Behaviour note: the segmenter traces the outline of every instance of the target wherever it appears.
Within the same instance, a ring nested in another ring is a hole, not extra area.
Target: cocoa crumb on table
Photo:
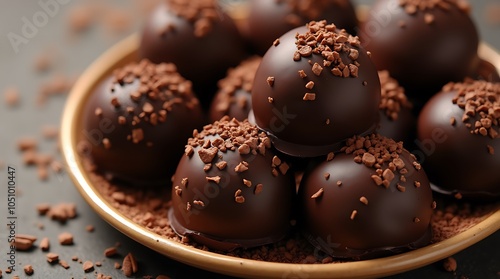
[[[456,260],[453,257],[449,257],[444,260],[443,261],[443,267],[446,271],[451,272],[455,272],[457,268],[457,264]]]
[[[15,107],[19,105],[20,103],[20,93],[17,87],[12,86],[5,89],[4,90],[4,99],[7,106],[11,107]]]

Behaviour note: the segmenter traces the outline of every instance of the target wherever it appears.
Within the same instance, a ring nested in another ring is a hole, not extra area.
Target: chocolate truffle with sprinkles
[[[273,42],[283,34],[294,28],[301,26],[312,20],[326,20],[329,22],[333,22],[340,28],[346,29],[349,33],[353,34],[357,25],[357,20],[354,8],[349,0],[253,0],[249,2],[249,12],[248,19],[243,29],[243,33],[254,47],[257,52],[262,55],[272,46]]]
[[[196,92],[202,103],[208,106],[216,90],[216,82],[223,77],[228,69],[237,65],[246,55],[243,40],[232,19],[222,11],[215,0],[162,0],[148,18],[142,31],[141,40],[139,51],[141,57],[149,59],[154,63],[173,62],[178,68],[179,74],[192,81]]]
[[[215,250],[228,251],[241,247],[248,248],[275,242],[283,238],[289,230],[291,225],[293,203],[295,195],[295,184],[287,163],[275,154],[271,148],[271,142],[264,132],[260,131],[246,120],[241,122],[226,116],[222,119],[204,127],[202,131],[195,131],[186,146],[184,155],[180,161],[173,180],[172,197],[172,206],[169,212],[170,225],[177,234],[188,237],[195,241]]]
[[[471,70],[476,68],[478,63],[477,54],[479,40],[476,28],[470,17],[470,7],[466,0],[378,0],[371,9],[368,17],[359,34],[360,38],[367,50],[373,53],[372,59],[379,70],[386,70],[407,89],[407,93],[412,97],[427,100],[444,85],[449,81],[462,81]]]
[[[341,142],[354,135],[368,134],[374,131],[378,123],[378,105],[380,101],[380,84],[378,74],[366,51],[361,47],[358,38],[350,35],[343,30],[337,29],[335,25],[324,21],[312,21],[305,26],[294,29],[279,38],[279,43],[268,50],[257,70],[252,91],[252,102],[253,114],[249,117],[272,138],[275,148],[284,153],[298,157],[312,157],[324,155],[333,150],[340,149]]]
[[[418,119],[418,138],[422,145],[423,162],[435,190],[439,192],[465,198],[491,199],[500,197],[500,83],[492,83],[467,79],[461,83],[450,83],[444,86],[441,92],[432,98],[424,107]]]
[[[209,113],[211,122],[219,120],[226,115],[241,121],[247,119],[251,108],[251,92],[256,71],[261,61],[261,57],[257,56],[254,56],[243,61],[235,68],[229,69],[226,77],[218,82],[218,87],[219,89],[212,103]]]
[[[332,257],[358,260],[394,254],[418,248],[429,244],[431,237],[430,223],[434,205],[430,186],[426,174],[413,155],[403,148],[403,144],[376,134],[362,137],[356,136],[347,140],[346,144],[339,153],[332,153],[321,161],[311,166],[305,173],[299,188],[299,225],[310,242],[319,249]]]
[[[82,117],[82,139],[88,142],[90,147],[90,158],[97,167],[97,171],[106,174],[123,181],[143,185],[159,183],[163,184],[168,183],[182,154],[183,147],[187,138],[191,135],[194,129],[202,126],[203,117],[200,105],[192,90],[192,83],[184,78],[178,73],[174,64],[154,64],[145,59],[137,63],[132,63],[115,70],[111,76],[103,81],[92,93],[84,105]]]
[[[379,75],[381,86],[381,101],[379,107],[380,123],[377,132],[386,137],[391,138],[397,141],[403,141],[407,143],[411,142],[415,137],[416,118],[412,112],[412,105],[407,98],[404,88],[400,86],[398,82],[390,76],[389,71],[379,71]]]

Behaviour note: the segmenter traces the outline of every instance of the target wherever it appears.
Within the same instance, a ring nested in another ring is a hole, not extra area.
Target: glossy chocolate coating
[[[146,101],[144,97],[138,102],[133,101],[130,97],[131,92],[137,91],[139,84],[137,78],[133,83],[124,85],[114,84],[112,76],[103,81],[93,92],[84,106],[82,117],[82,138],[90,143],[91,148],[90,155],[92,160],[96,165],[99,172],[112,175],[116,179],[131,183],[139,187],[151,184],[170,185],[170,179],[181,156],[185,142],[194,129],[202,126],[203,116],[201,109],[197,101],[193,107],[189,108],[183,103],[174,105],[164,122],[153,125],[146,121],[142,121],[135,126],[119,123],[118,116],[124,116],[131,121],[131,113],[127,112],[127,107],[133,108],[135,114],[139,114]],[[145,138],[140,143],[133,143],[131,139],[127,139],[131,134],[131,129],[142,129]],[[156,111],[161,110],[164,101],[150,102]],[[120,101],[120,107],[116,108],[111,104],[111,99],[115,97]],[[109,139],[111,145],[109,149],[102,143],[104,138]],[[101,116],[95,115],[96,107],[103,111]],[[196,98],[191,94],[186,94],[186,100]],[[109,91],[112,86],[115,92]]]
[[[409,144],[411,142],[415,139],[416,118],[413,114],[410,108],[402,108],[398,114],[398,118],[394,120],[388,117],[385,113],[381,111],[379,112],[380,118],[379,127],[377,131],[380,134],[386,137],[391,138],[397,141],[402,141]]]
[[[223,116],[227,115],[231,118],[235,118],[240,121],[242,121],[248,118],[251,107],[251,91],[253,84],[255,73],[261,61],[261,57],[255,56],[243,61],[235,68],[230,69],[226,77],[218,82],[218,90],[212,102],[209,112],[210,121],[213,122],[220,120]]]
[[[306,33],[306,27],[299,27],[288,32],[281,37],[279,45],[268,50],[263,59],[257,71],[252,92],[252,101],[253,115],[256,125],[268,133],[272,139],[275,148],[286,154],[299,157],[313,157],[323,155],[337,148],[343,140],[354,135],[373,132],[378,123],[378,105],[380,101],[380,84],[377,71],[364,49],[353,47],[359,50],[359,70],[358,77],[338,77],[333,75],[328,68],[324,69],[320,76],[315,75],[311,69],[311,64],[317,63],[323,66],[323,56],[314,54],[297,62],[292,58],[297,50],[295,36],[297,32]],[[306,92],[310,92],[305,86],[309,81],[313,81],[317,99],[313,101],[304,101],[303,97]],[[275,78],[274,84],[271,88],[266,80],[270,76]],[[300,78],[298,70],[303,70],[307,74],[307,78]],[[346,62],[351,60],[342,52],[340,55]],[[273,97],[273,102],[269,102],[269,97]]]
[[[368,18],[359,33],[360,38],[367,50],[372,51],[372,59],[379,70],[387,70],[407,89],[407,93],[412,98],[427,100],[445,84],[450,81],[461,81],[475,66],[479,41],[478,34],[474,24],[468,14],[453,4],[448,4],[450,10],[446,11],[437,7],[423,11],[417,10],[415,14],[408,14],[403,7],[399,6],[398,0],[378,0],[370,11]],[[434,18],[432,23],[426,23],[425,16]]]
[[[303,25],[312,20],[324,20],[335,23],[337,27],[346,29],[349,33],[354,34],[357,21],[354,8],[350,1],[343,0],[339,1],[334,0],[316,1],[327,7],[309,16],[303,14],[294,12],[289,1],[263,0],[253,0],[249,2],[249,15],[244,29],[244,35],[251,43],[257,53],[263,55],[271,46],[274,40],[290,30]],[[315,5],[314,1],[300,0]],[[294,17],[292,19],[286,20],[290,17]]]
[[[385,71],[379,71],[379,74],[381,86],[381,101],[379,107],[380,123],[377,131],[379,134],[392,139],[405,142],[407,147],[415,139],[416,123],[416,117],[413,115],[411,102],[409,102],[405,93],[405,89],[399,85],[398,81],[391,77],[389,72]]]
[[[233,151],[229,150],[225,152],[219,151],[209,171],[204,171],[205,164],[198,155],[201,146],[194,148],[193,156],[182,156],[173,179],[172,207],[169,213],[172,228],[180,235],[189,237],[195,241],[215,250],[228,251],[238,248],[248,248],[268,244],[281,240],[289,232],[295,195],[295,186],[293,173],[289,170],[284,176],[281,172],[276,176],[272,174],[272,164],[274,153],[271,149],[266,149],[265,155],[240,154],[237,149]],[[234,168],[243,161],[248,162],[248,170],[238,173]],[[239,189],[245,201],[241,203],[235,202],[235,192]],[[221,170],[214,164],[223,161],[227,162],[227,167]],[[222,178],[219,183],[208,181],[206,177],[218,177]],[[263,184],[262,192],[256,194],[257,184]],[[200,200],[205,204],[201,206],[193,204],[193,200]],[[221,136],[206,136],[202,139],[213,140]],[[251,186],[244,185],[243,178],[251,182]],[[181,181],[187,177],[187,183],[184,187]],[[176,186],[183,191],[176,195]],[[191,209],[187,209],[187,202],[191,203]]]
[[[478,57],[478,61],[477,65],[469,75],[469,77],[474,78],[472,79],[482,80],[490,82],[500,82],[500,76],[497,69],[494,65],[487,61]]]
[[[195,29],[193,24],[183,17],[178,16],[170,10],[166,1],[161,1],[161,4],[156,7],[145,23],[142,33],[139,51],[141,58],[147,58],[155,63],[166,62],[172,62],[177,66],[180,74],[193,82],[195,91],[203,105],[208,106],[216,90],[216,82],[223,77],[228,69],[237,65],[246,55],[244,43],[232,19],[220,10],[210,30],[205,36],[197,37],[194,33]],[[171,30],[165,28],[172,25]]]
[[[453,195],[458,193],[465,198],[475,198],[488,199],[500,197],[500,174],[499,170],[500,162],[500,138],[471,134],[470,130],[461,120],[465,111],[451,101],[457,92],[450,92],[441,92],[429,100],[422,110],[418,120],[418,137],[424,158],[423,163],[435,190],[442,193]],[[488,152],[487,145],[492,146],[495,150],[494,155]],[[455,125],[451,125],[450,120],[453,116],[456,120]]]
[[[397,175],[387,189],[383,186],[376,186],[371,176],[375,174],[375,169],[355,162],[352,154],[339,153],[330,161],[324,161],[309,168],[304,175],[299,190],[300,213],[299,224],[303,229],[307,239],[319,249],[335,258],[364,259],[390,255],[421,247],[429,244],[431,238],[430,223],[432,212],[432,194],[427,177],[423,169],[418,171],[411,167],[413,161],[406,150],[400,155],[405,164],[410,166],[406,175],[406,182],[402,183]],[[325,190],[320,197],[315,199],[311,198],[321,187]],[[397,183],[405,186],[406,190],[402,192],[396,188]],[[420,187],[414,187],[414,181],[420,181]],[[366,197],[367,205],[360,201],[361,197]],[[324,173],[330,173],[329,180],[325,179]],[[353,210],[358,212],[352,220]],[[342,181],[341,187],[337,185],[337,181]],[[415,217],[420,220],[415,223]]]
[[[213,100],[209,113],[210,120],[213,121],[220,120],[223,116],[227,115],[231,117],[242,121],[243,120],[248,118],[249,113],[251,109],[251,92],[243,89],[239,89],[234,92],[232,97],[233,101],[229,101],[220,94],[216,94]],[[227,104],[227,109],[222,110],[218,108],[223,102],[225,107]]]

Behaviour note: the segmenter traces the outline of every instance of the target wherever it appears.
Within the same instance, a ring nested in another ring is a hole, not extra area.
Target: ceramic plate
[[[481,222],[467,230],[453,237],[417,250],[389,257],[355,262],[324,264],[293,264],[266,262],[237,258],[201,250],[169,240],[149,231],[123,215],[109,203],[105,199],[92,184],[89,176],[84,169],[82,160],[78,156],[76,147],[81,129],[77,126],[85,100],[100,81],[111,73],[114,69],[137,59],[137,51],[139,44],[139,36],[135,34],[127,38],[111,48],[100,57],[84,72],[75,85],[66,103],[61,130],[63,155],[68,166],[70,174],[78,190],[94,210],[104,219],[123,233],[136,241],[173,259],[205,270],[234,276],[256,278],[361,278],[386,276],[403,272],[427,265],[452,255],[474,244],[500,229],[500,209],[492,213]],[[500,70],[500,55],[488,46],[481,44],[480,49],[480,56],[491,62]]]

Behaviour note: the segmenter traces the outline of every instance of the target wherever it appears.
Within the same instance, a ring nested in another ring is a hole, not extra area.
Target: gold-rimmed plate
[[[75,85],[68,99],[64,110],[61,131],[62,151],[70,173],[76,187],[87,202],[100,216],[117,229],[134,240],[152,249],[173,259],[205,270],[234,276],[256,278],[363,278],[387,276],[418,268],[429,264],[452,255],[478,242],[500,229],[500,210],[493,212],[482,221],[465,231],[445,240],[414,251],[383,258],[353,262],[324,264],[290,264],[258,261],[233,257],[205,251],[170,240],[154,233],[122,214],[107,201],[93,184],[89,174],[84,168],[83,159],[78,155],[77,146],[81,129],[77,123],[81,122],[79,118],[86,100],[95,87],[115,69],[137,59],[137,52],[139,45],[139,36],[134,34],[114,46],[103,54],[84,72]],[[496,51],[482,43],[479,50],[480,56],[493,63],[500,72],[500,56]]]

